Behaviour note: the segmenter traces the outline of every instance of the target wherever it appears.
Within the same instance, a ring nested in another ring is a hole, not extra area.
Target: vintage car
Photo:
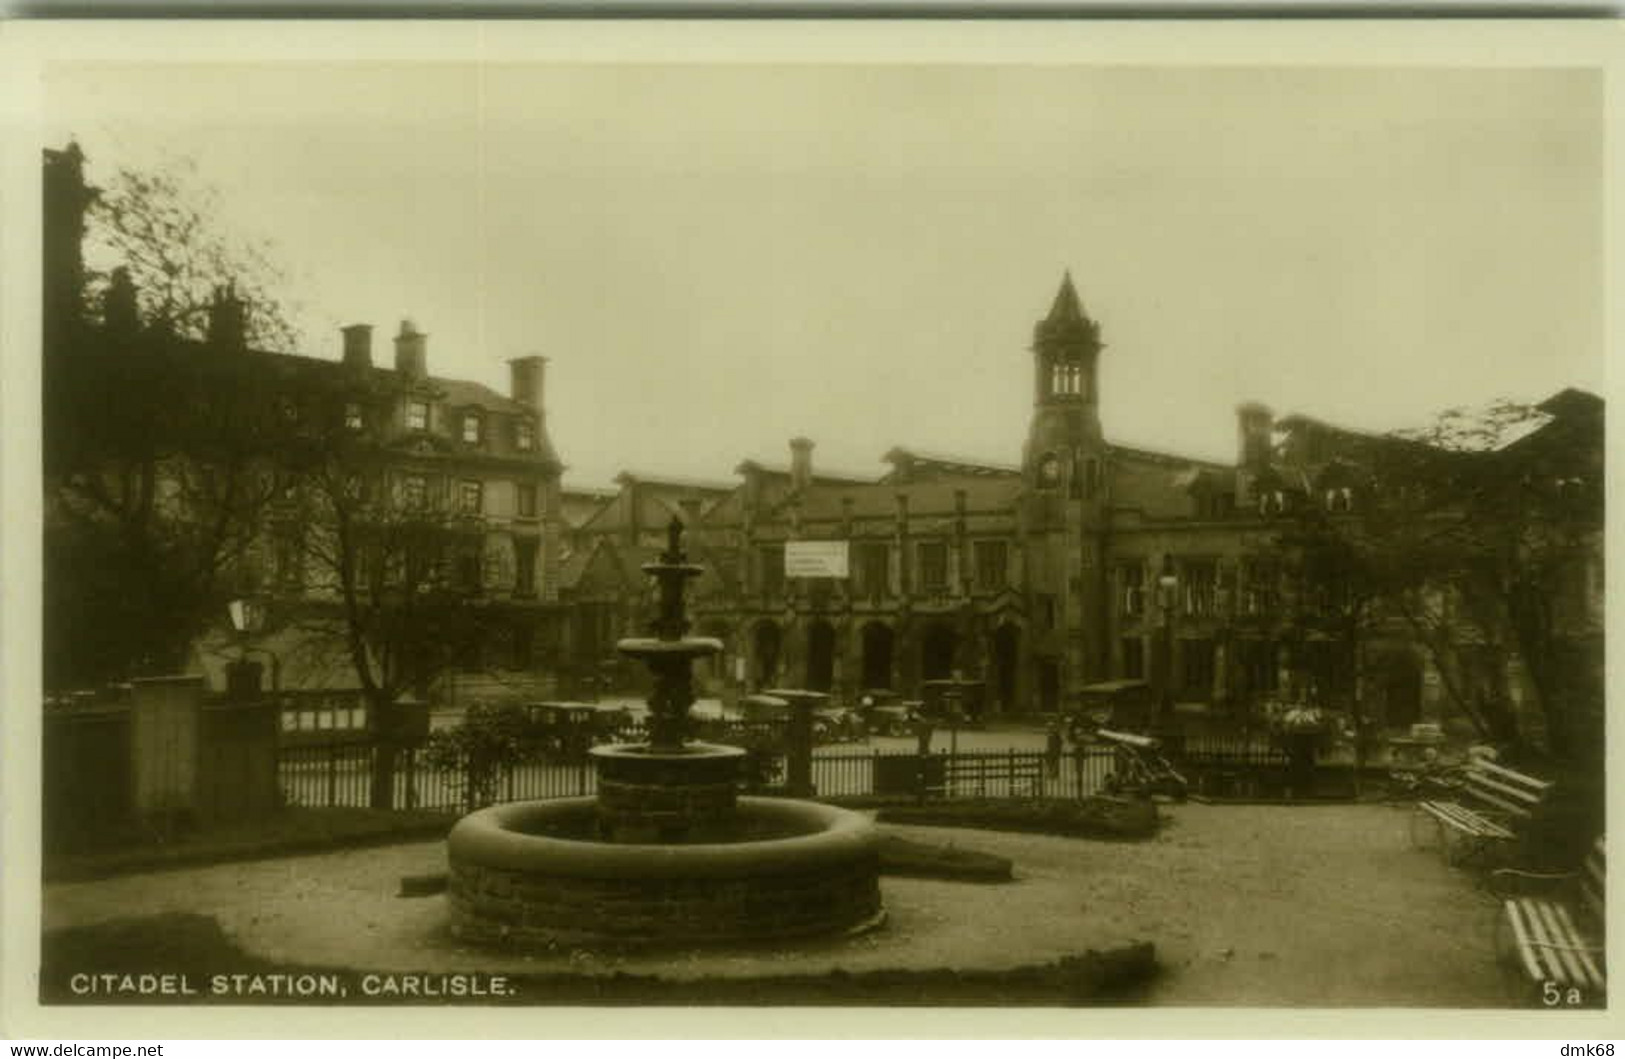
[[[1069,724],[1075,735],[1101,728],[1118,731],[1144,733],[1151,729],[1156,718],[1155,692],[1150,684],[1142,680],[1115,680],[1085,686],[1080,690],[1076,706],[1069,713]]]

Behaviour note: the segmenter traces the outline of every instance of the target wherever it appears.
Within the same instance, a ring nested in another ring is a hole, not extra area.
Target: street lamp
[[[228,612],[233,628],[238,635],[239,647],[238,658],[227,666],[227,691],[237,696],[260,691],[258,668],[248,661],[249,651],[259,651],[271,659],[273,690],[280,690],[280,660],[275,653],[262,646],[250,646],[250,638],[262,631],[265,621],[265,606],[259,601],[241,597],[228,603]]]
[[[1158,720],[1166,718],[1170,711],[1172,696],[1171,690],[1173,678],[1172,643],[1173,615],[1178,597],[1178,580],[1171,555],[1164,554],[1162,571],[1157,581],[1159,602],[1162,618],[1162,660],[1160,677],[1161,689],[1159,708],[1161,715]]]

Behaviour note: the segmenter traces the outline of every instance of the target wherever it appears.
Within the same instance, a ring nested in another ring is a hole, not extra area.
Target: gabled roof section
[[[882,478],[881,482],[900,482],[921,475],[931,476],[998,477],[1020,478],[1020,465],[899,446],[888,451],[882,458],[892,465],[892,470]]]
[[[1107,446],[1109,454],[1118,458],[1154,464],[1174,468],[1182,468],[1186,467],[1222,471],[1234,471],[1234,465],[1225,462],[1135,446],[1108,442]]]
[[[879,475],[837,471],[834,472],[815,470],[811,476],[812,485],[874,484],[878,479]],[[783,464],[765,462],[747,458],[736,466],[735,473],[742,475],[752,472],[766,476],[788,480],[792,474],[791,468]]]

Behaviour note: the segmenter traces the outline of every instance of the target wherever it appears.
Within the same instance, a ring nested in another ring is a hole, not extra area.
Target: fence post
[[[409,747],[405,749],[404,760],[406,775],[405,781],[406,787],[405,795],[406,809],[416,809],[418,796],[416,778],[416,747]]]
[[[329,744],[327,757],[328,769],[327,767],[326,806],[333,807],[336,803],[337,771],[338,758],[340,747],[335,744]]]

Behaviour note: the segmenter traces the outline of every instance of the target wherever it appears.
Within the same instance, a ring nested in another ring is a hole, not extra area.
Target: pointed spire
[[[1045,322],[1051,323],[1069,323],[1081,321],[1084,315],[1069,269],[1065,273]]]

